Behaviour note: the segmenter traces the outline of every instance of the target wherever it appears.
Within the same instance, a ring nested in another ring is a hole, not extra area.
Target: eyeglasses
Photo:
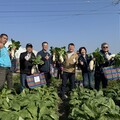
[[[108,48],[108,46],[103,46],[103,48]]]

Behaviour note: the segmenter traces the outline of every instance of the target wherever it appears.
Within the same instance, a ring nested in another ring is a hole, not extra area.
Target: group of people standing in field
[[[79,65],[82,71],[83,81],[83,86],[87,88],[94,89],[94,88],[98,90],[100,89],[100,83],[102,80],[102,87],[105,88],[107,87],[107,83],[108,83],[106,78],[105,77],[103,72],[103,68],[111,65],[112,61],[113,60],[109,60],[109,56],[112,54],[109,52],[109,47],[108,43],[102,43],[101,46],[101,50],[99,51],[102,56],[104,57],[105,61],[106,62],[102,63],[96,64],[95,58],[92,57],[94,56],[88,56],[87,51],[85,47],[81,47],[79,50],[79,55],[80,53],[78,61],[78,67]],[[94,60],[94,68],[95,69],[91,70],[89,64],[91,60]]]
[[[50,78],[51,80],[50,68],[51,64],[56,64],[56,66],[59,66],[59,72],[63,71],[61,76],[62,82],[61,91],[62,99],[65,99],[66,97],[66,88],[67,80],[69,79],[70,86],[70,90],[73,90],[71,89],[75,88],[75,79],[76,65],[82,72],[83,82],[83,86],[86,88],[99,90],[101,80],[102,82],[102,87],[105,88],[107,87],[107,80],[104,75],[102,69],[104,67],[106,67],[110,65],[110,61],[107,59],[108,57],[111,53],[109,53],[109,45],[106,43],[102,43],[101,45],[101,49],[99,52],[103,55],[106,60],[107,61],[103,64],[97,64],[93,70],[90,70],[89,65],[90,61],[94,58],[93,57],[88,55],[87,53],[87,49],[85,47],[81,47],[78,52],[79,53],[75,52],[75,47],[74,43],[70,43],[68,46],[68,50],[66,53],[64,60],[64,62],[62,63],[57,64],[57,62],[55,63],[53,63],[52,59],[52,55],[49,54],[48,49],[48,44],[47,42],[43,42],[42,45],[42,50],[37,53],[37,57],[39,55],[41,55],[42,59],[44,62],[44,64],[42,65],[38,65],[38,69],[40,73],[44,73],[47,84],[47,86],[50,86]],[[4,34],[1,34],[0,37],[0,89],[2,89],[4,85],[6,80],[7,80],[7,82],[8,88],[12,88],[13,86],[11,68],[11,62],[10,55],[5,45],[8,40],[8,35]],[[33,52],[33,45],[29,43],[26,46],[26,52],[21,53],[20,56],[19,60],[20,62],[20,81],[23,89],[27,87],[26,77],[29,75],[31,75],[31,70],[33,66],[32,61],[32,57],[35,57],[35,54]]]
[[[75,47],[76,46],[72,43],[71,42],[68,46],[68,50],[66,55],[64,64],[63,65],[62,85],[62,98],[65,99],[66,97],[66,93],[65,95],[67,81],[69,78],[70,86],[70,90],[72,90],[75,86],[75,66],[79,66],[78,67],[82,72],[83,82],[83,86],[86,88],[99,90],[100,88],[100,83],[102,80],[102,87],[105,88],[107,87],[108,82],[104,75],[103,71],[103,67],[107,67],[107,66],[111,65],[111,60],[108,59],[111,54],[109,51],[109,47],[108,43],[102,43],[101,46],[101,50],[99,51],[103,56],[105,60],[105,62],[101,64],[96,64],[95,60],[96,59],[92,57],[94,56],[89,56],[87,53],[87,49],[84,47],[80,47],[79,52],[77,53],[74,51]],[[94,60],[95,67],[91,70],[90,67],[90,61],[93,60]]]

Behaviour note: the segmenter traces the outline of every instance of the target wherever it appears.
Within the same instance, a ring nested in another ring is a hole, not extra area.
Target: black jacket
[[[24,52],[20,54],[20,73],[22,74],[26,74],[30,75],[31,74],[31,70],[33,65],[32,62],[32,58],[36,57],[35,56],[33,52],[31,55],[31,58],[27,61],[25,58],[25,57],[27,54],[27,52]]]
[[[96,65],[95,69],[95,73],[97,74],[101,73],[99,74],[103,74],[103,67],[107,67],[111,65],[113,61],[109,61],[106,59],[106,55],[105,55],[104,51],[100,50],[100,52],[103,56],[105,61],[105,63],[97,65]],[[109,53],[108,51],[108,55],[111,55],[110,51]]]
[[[83,73],[86,73],[90,71],[90,69],[89,69],[89,64],[92,58],[92,57],[88,57],[88,55],[85,56],[85,58],[81,55],[79,56],[79,58],[78,58],[78,65],[79,67],[82,70]],[[84,63],[83,65],[80,64],[80,61],[82,61]],[[86,59],[85,59],[86,58]]]
[[[43,59],[44,63],[43,65],[38,65],[38,68],[40,72],[47,72],[45,73],[50,72],[50,70],[51,58],[50,54],[47,52],[45,52],[42,50],[38,52],[37,55],[37,56],[40,55],[42,56],[42,61]],[[47,54],[49,57],[49,59],[47,61],[45,58]]]

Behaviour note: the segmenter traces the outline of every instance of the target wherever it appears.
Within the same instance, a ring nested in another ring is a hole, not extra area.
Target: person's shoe
[[[68,96],[67,95],[63,95],[62,98],[62,100],[64,100],[68,98]]]

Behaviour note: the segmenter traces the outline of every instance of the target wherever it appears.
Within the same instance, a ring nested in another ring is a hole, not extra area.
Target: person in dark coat
[[[37,57],[39,55],[41,55],[42,59],[44,62],[44,64],[42,65],[38,65],[38,68],[41,74],[43,72],[44,73],[47,85],[48,87],[50,85],[50,81],[51,77],[50,70],[51,59],[51,55],[47,52],[48,48],[48,43],[47,42],[43,42],[42,45],[42,50],[37,53]]]
[[[26,79],[27,75],[31,75],[31,70],[33,66],[32,62],[32,58],[36,57],[35,56],[33,52],[33,48],[32,44],[28,43],[26,46],[26,52],[21,53],[20,56],[20,60],[19,58],[20,62],[20,81],[23,88],[29,87],[27,85]]]
[[[103,71],[103,67],[107,67],[111,65],[112,61],[110,60],[108,60],[108,59],[111,54],[109,51],[109,47],[108,43],[103,43],[101,44],[101,48],[100,52],[103,56],[105,61],[103,64],[97,64],[95,68],[95,89],[98,90],[100,89],[100,83],[102,80],[102,88],[106,88],[108,84],[108,82],[104,75]]]
[[[90,70],[89,65],[89,64],[92,59],[92,57],[87,55],[87,51],[85,47],[81,47],[79,50],[78,66],[81,70],[82,72],[83,82],[83,86],[87,88],[93,89],[94,87],[94,70]]]

